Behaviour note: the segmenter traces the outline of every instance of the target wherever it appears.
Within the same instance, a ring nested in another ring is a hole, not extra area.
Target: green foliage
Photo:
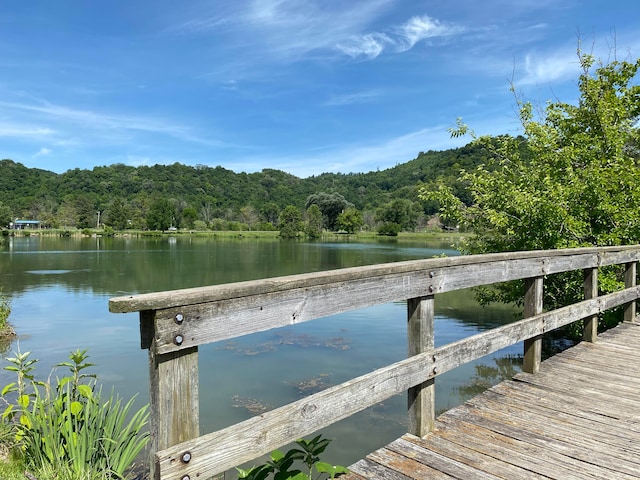
[[[364,223],[363,220],[362,212],[353,207],[351,207],[346,209],[341,213],[337,217],[335,226],[338,231],[343,231],[347,233],[352,234],[360,230]]]
[[[33,373],[37,360],[29,358],[31,352],[17,353],[14,357],[6,359],[11,363],[5,369],[16,373],[17,381],[6,385],[1,392],[8,405],[3,414],[3,421],[14,425],[16,443],[27,467],[34,472],[57,470],[69,473],[69,478],[103,478],[123,479],[127,470],[146,444],[148,435],[141,432],[148,419],[147,406],[131,414],[134,398],[125,403],[112,391],[105,401],[101,389],[96,387],[96,376],[85,371],[94,365],[87,362],[86,350],[78,350],[69,354],[70,362],[61,362],[55,366],[69,369],[69,374],[57,380],[56,384],[36,380]],[[14,402],[7,401],[10,396]]]
[[[311,204],[307,209],[307,222],[305,232],[309,238],[313,239],[322,237],[322,230],[323,220],[322,213],[319,207],[315,204]]]
[[[456,196],[450,187],[444,185],[437,189],[423,189],[421,195],[423,199],[440,201],[444,218],[458,221],[475,235],[467,240],[463,247],[465,253],[478,253],[589,246],[601,246],[639,243],[640,237],[640,135],[637,122],[640,115],[640,86],[633,84],[640,65],[640,59],[632,63],[615,61],[591,71],[594,61],[593,57],[578,52],[583,71],[579,81],[580,98],[577,105],[550,101],[539,119],[535,117],[533,105],[517,100],[525,137],[475,138],[474,144],[487,150],[488,161],[474,170],[462,172],[459,181],[466,186],[473,201],[468,206]],[[582,279],[575,275],[564,274],[549,277],[545,283],[545,308],[555,308],[582,299]],[[483,300],[520,301],[522,294],[519,284],[509,284],[483,292]],[[622,278],[619,268],[607,268],[600,271],[600,292],[607,293],[620,287]],[[453,135],[469,133],[468,129],[460,123]],[[603,316],[600,327],[606,327]]]
[[[130,215],[129,208],[123,198],[119,197],[115,197],[110,204],[107,209],[104,216],[106,224],[112,227],[116,230],[123,230],[127,228]]]
[[[278,227],[280,232],[280,236],[284,238],[296,238],[303,229],[302,215],[299,209],[292,205],[288,205],[281,213]]]
[[[338,216],[341,213],[347,208],[353,205],[348,202],[340,193],[330,193],[321,192],[309,196],[306,201],[305,208],[307,209],[312,205],[317,205],[322,213],[325,227],[329,230],[334,231],[337,229],[336,224]]]
[[[173,224],[176,213],[175,205],[167,198],[158,198],[151,204],[146,220],[148,228],[152,230],[158,230],[165,231]]]
[[[378,229],[378,235],[389,236],[397,236],[401,230],[401,226],[399,224],[391,222],[381,224]]]
[[[385,223],[391,223],[399,225],[402,230],[413,230],[416,225],[418,216],[420,212],[418,205],[407,199],[396,199],[379,208],[376,213],[376,220]]]
[[[269,478],[276,480],[313,480],[314,469],[317,474],[316,479],[325,478],[335,478],[343,474],[348,473],[347,469],[341,466],[333,466],[325,462],[320,462],[320,456],[325,451],[331,440],[324,439],[319,435],[310,440],[301,439],[295,442],[299,448],[292,448],[285,454],[279,450],[272,451],[269,461],[264,464],[253,467],[249,470],[237,469],[239,478],[249,480],[265,480]]]

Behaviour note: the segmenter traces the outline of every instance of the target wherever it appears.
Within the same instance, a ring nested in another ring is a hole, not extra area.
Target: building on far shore
[[[20,220],[16,219],[9,224],[9,228],[14,230],[31,229],[40,228],[40,221],[34,220]]]

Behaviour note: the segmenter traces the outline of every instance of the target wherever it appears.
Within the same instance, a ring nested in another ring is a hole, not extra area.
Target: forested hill
[[[444,177],[453,182],[461,168],[471,169],[485,160],[481,147],[470,144],[464,147],[442,151],[421,152],[415,159],[388,169],[366,173],[339,174],[329,173],[302,179],[278,170],[267,169],[254,173],[236,173],[222,167],[197,166],[193,167],[180,164],[132,167],[121,164],[98,167],[89,170],[75,169],[59,174],[39,169],[32,169],[12,160],[0,160],[0,204],[10,209],[12,218],[32,218],[49,221],[61,215],[71,217],[81,209],[87,212],[108,211],[114,199],[143,216],[149,204],[160,197],[171,200],[181,211],[187,208],[195,210],[198,218],[208,222],[214,218],[233,218],[246,206],[262,214],[263,220],[274,221],[274,213],[291,204],[304,210],[307,197],[318,192],[339,193],[360,211],[371,211],[397,198],[418,202],[416,186]],[[423,204],[421,208],[430,208]]]

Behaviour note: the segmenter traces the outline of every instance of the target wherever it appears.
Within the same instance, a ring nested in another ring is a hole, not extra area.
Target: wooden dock
[[[351,466],[351,474],[342,478],[346,480],[377,479],[517,479],[546,478],[562,480],[577,479],[640,479],[640,328],[639,324],[625,323],[599,336],[596,343],[584,342],[543,362],[538,374],[521,373],[512,381],[503,382],[470,401],[439,416],[434,431],[421,438],[407,434]]]
[[[352,480],[360,476],[377,479],[398,478],[562,478],[640,478],[637,416],[640,412],[640,378],[634,369],[640,349],[640,334],[633,324],[640,295],[636,268],[640,258],[640,245],[515,252],[426,259],[367,266],[113,298],[109,302],[110,312],[139,312],[141,348],[148,349],[150,389],[150,469],[153,480],[192,480],[212,477],[304,437],[400,393],[408,394],[408,434],[353,466]],[[198,350],[200,346],[380,304],[399,301],[407,304],[407,358],[217,431],[200,432]],[[580,320],[585,341],[596,345],[582,345],[546,362],[543,371],[534,376],[522,374],[514,381],[494,388],[466,405],[435,418],[435,389],[437,377],[457,367],[516,343],[523,342],[523,371],[534,375],[540,370],[542,335]],[[435,348],[435,303],[441,293],[518,280],[523,282],[523,319]],[[583,273],[584,299],[557,309],[544,309],[544,278],[567,272]],[[597,339],[599,316],[612,309],[620,309],[627,324]],[[606,294],[598,288],[598,271],[609,267],[619,274],[621,289]]]

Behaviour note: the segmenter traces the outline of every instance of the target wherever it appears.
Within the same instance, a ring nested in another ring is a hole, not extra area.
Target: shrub
[[[381,225],[378,229],[378,234],[386,236],[397,236],[401,229],[401,226],[396,223],[388,222]]]

